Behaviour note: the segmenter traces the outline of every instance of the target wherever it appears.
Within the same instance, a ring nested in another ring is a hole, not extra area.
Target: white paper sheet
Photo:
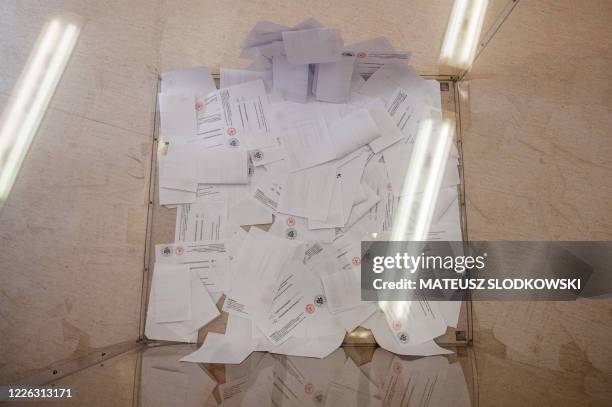
[[[328,305],[332,313],[344,311],[363,304],[361,300],[360,270],[357,266],[346,270],[339,270],[331,274],[322,276],[321,278],[323,283],[328,301]]]
[[[351,332],[359,326],[373,314],[380,311],[376,303],[369,303],[364,305],[359,306],[335,313],[334,316],[339,322],[347,332]]]
[[[402,62],[395,61],[385,65],[374,73],[365,83],[358,92],[372,98],[378,98],[382,99],[386,106],[389,107],[393,94],[400,88],[406,89],[415,95],[421,93],[425,80],[417,74],[413,67]]]
[[[328,213],[326,219],[323,221],[312,219],[308,219],[308,229],[330,229],[343,227],[345,223],[345,219],[342,196],[343,192],[343,180],[340,173],[336,171],[336,175]]]
[[[339,33],[336,29],[328,28],[317,28],[297,31],[286,31],[282,33],[282,37],[285,47],[285,51],[288,61],[292,64],[309,64],[331,62],[340,60],[343,43]]]
[[[268,232],[269,233],[279,237],[291,240],[296,240],[308,242],[316,242],[329,243],[333,240],[335,233],[333,229],[317,229],[313,230],[309,229],[307,219],[300,217],[278,213],[274,216],[275,220]]]
[[[302,247],[300,243],[279,238],[271,235],[256,228],[251,228],[241,245],[236,256],[231,265],[232,289],[227,295],[222,310],[241,316],[248,317],[250,312],[249,307],[256,302],[271,304],[276,291],[279,277],[282,271],[282,267],[295,256],[298,249]]]
[[[200,95],[206,94],[216,89],[212,76],[208,68],[202,67],[195,67],[193,68],[183,69],[166,72],[161,74],[161,93],[167,94],[178,93],[189,94],[194,97]]]
[[[270,173],[261,181],[256,185],[253,186],[253,198],[255,199],[272,213],[274,213],[278,210],[278,206],[282,190],[282,186],[286,177],[286,174]]]
[[[282,97],[286,100],[301,103],[307,102],[309,91],[309,77],[310,73],[308,65],[295,65],[288,62],[285,56],[275,56],[272,61],[273,79],[273,91]]]
[[[238,364],[248,357],[254,349],[256,344],[251,338],[251,321],[247,319],[234,315],[229,315],[225,334],[220,334],[211,332],[207,334],[203,344],[198,350],[182,358],[181,361],[199,363],[217,363]]]
[[[191,281],[188,267],[170,264],[156,264],[153,275],[155,291],[155,322],[159,323],[168,322],[177,322],[191,320],[191,289],[190,287]]]
[[[389,114],[381,100],[378,99],[367,105],[368,110],[378,129],[381,137],[375,139],[370,142],[369,145],[373,152],[377,153],[400,141],[405,137],[397,126],[393,119]]]
[[[196,136],[190,142],[202,145],[208,148],[229,148],[242,147],[248,149],[252,149],[273,144],[274,140],[269,137],[268,109],[269,103],[264,84],[262,80],[256,80],[221,89],[198,98],[196,105],[198,127]]]
[[[196,193],[197,189],[197,164],[196,157],[193,151],[186,148],[180,144],[173,144],[166,149],[165,154],[158,154],[159,178],[159,184],[160,188],[172,189]]]
[[[220,68],[220,88],[226,88],[244,83],[258,80],[262,80],[265,86],[267,92],[272,92],[272,70],[260,71],[238,69]]]
[[[324,221],[326,220],[330,210],[330,206],[336,180],[335,166],[332,164],[325,164],[289,174],[282,185],[278,207],[278,211],[285,214],[293,215],[315,220]]]
[[[197,273],[202,286],[206,288],[208,292],[221,292],[230,290],[229,261],[225,243],[222,241],[201,241],[199,242],[185,242],[170,244],[159,244],[155,246],[155,252],[156,264],[163,264],[186,265],[190,271]]]
[[[302,170],[335,159],[334,147],[325,121],[316,104],[301,105],[290,103],[276,105],[272,113],[274,134],[280,138],[282,146],[286,153],[285,162],[290,172]]]
[[[160,323],[156,322],[157,308],[157,302],[156,295],[158,291],[157,285],[157,281],[153,278],[148,307],[145,328],[145,334],[147,338],[155,340],[163,340],[185,342],[195,342],[197,339],[197,330],[209,323],[219,315],[218,309],[208,293],[199,280],[198,272],[186,270],[184,274],[188,275],[190,280],[189,291],[182,294],[178,301],[181,301],[185,298],[190,298],[190,309],[191,314],[190,319],[184,321]],[[180,266],[160,264],[156,264],[156,267],[178,267],[185,268],[184,264]],[[175,301],[174,297],[170,300]]]
[[[275,41],[279,41],[282,40],[282,32],[290,29],[290,27],[267,21],[258,21],[241,44],[241,48],[246,48]]]
[[[375,123],[372,119],[367,109],[361,109],[352,112],[343,117],[341,120],[334,123],[330,126],[329,131],[330,136],[333,145],[336,158],[341,158],[367,144],[371,142],[381,135]]]
[[[173,141],[188,140],[194,137],[197,131],[196,110],[196,101],[193,94],[183,93],[161,93],[158,95],[160,114],[160,132],[164,141]]]
[[[361,325],[371,330],[377,342],[382,348],[394,353],[402,355],[425,356],[451,354],[452,352],[437,345],[435,341],[429,340],[416,345],[402,344],[397,341],[394,334],[386,321],[382,312],[377,312]]]
[[[200,149],[196,150],[197,168],[197,179],[198,183],[207,184],[247,184],[249,180],[248,177],[248,159],[247,150],[238,148],[237,149],[219,150],[206,150]]]
[[[341,103],[345,103],[349,100],[353,74],[355,58],[350,56],[343,56],[339,61],[333,62],[323,63],[316,65],[315,74],[315,80],[314,93],[317,100],[326,102]]]
[[[230,206],[228,223],[235,229],[236,226],[266,224],[273,223],[273,217],[269,210],[253,197],[248,196]]]
[[[361,219],[379,203],[381,199],[368,185],[362,184],[363,189],[366,193],[366,200],[360,203],[353,206],[351,210],[349,219],[346,223],[346,227],[348,228],[352,226]],[[372,231],[380,230],[376,226]]]
[[[179,190],[160,187],[159,190],[159,204],[165,206],[181,204],[185,204],[192,203],[196,201],[196,193],[188,191]]]
[[[255,46],[243,49],[240,55],[241,58],[251,59],[255,59],[259,57],[271,58],[275,56],[283,55],[285,54],[284,45],[282,41],[275,41]]]
[[[177,216],[175,234],[175,241],[180,242],[187,241],[192,242],[212,240],[221,240],[227,236],[227,202],[223,199],[218,201],[200,202],[180,206],[177,210]]]
[[[277,286],[272,302],[268,303],[265,297],[260,300],[252,301],[248,310],[253,321],[273,345],[279,345],[291,337],[296,330],[304,329],[303,322],[317,311],[315,305],[308,302],[311,298],[306,298],[304,276],[304,272],[308,272],[300,261],[294,261],[282,265],[282,270],[277,281]]]
[[[353,206],[355,202],[363,202],[367,197],[366,195],[362,201],[360,195],[362,189],[360,185],[365,165],[368,159],[368,152],[362,152],[347,162],[343,164],[337,169],[337,173],[341,175],[342,181],[341,185],[342,193],[342,200],[344,220],[343,221],[345,226],[348,222],[352,211]]]
[[[406,63],[410,60],[411,52],[396,52],[386,38],[378,37],[358,43],[346,46],[344,50],[344,54],[353,55],[357,57],[355,66],[359,74],[364,75],[371,75],[386,64],[401,61]]]
[[[399,316],[391,306],[383,308],[388,326],[392,329],[393,335],[396,341],[402,345],[418,345],[435,338],[445,333],[447,328],[446,322],[439,310],[437,303],[423,299],[417,299],[419,300],[407,301],[403,304],[405,308]]]

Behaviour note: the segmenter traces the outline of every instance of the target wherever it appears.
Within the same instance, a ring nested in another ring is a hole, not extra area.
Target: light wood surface
[[[471,240],[610,240],[612,236],[612,141],[609,134],[612,124],[612,78],[609,69],[612,64],[611,32],[612,4],[608,1],[521,1],[476,62],[461,87],[466,97],[461,107],[462,112],[469,235]],[[474,303],[476,352],[481,405],[608,405],[612,397],[612,301],[578,301],[574,302],[554,302]]]

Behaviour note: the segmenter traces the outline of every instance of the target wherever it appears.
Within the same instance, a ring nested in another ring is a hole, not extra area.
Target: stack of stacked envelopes
[[[360,241],[391,230],[400,201],[415,139],[424,120],[442,120],[438,81],[422,79],[408,63],[410,53],[398,52],[382,37],[345,47],[338,30],[324,27],[312,19],[292,28],[262,21],[255,26],[242,44],[242,56],[253,60],[247,69],[221,69],[220,90],[216,88],[210,73],[205,67],[163,73],[159,98],[161,142],[158,156],[159,204],[177,208],[175,242],[156,246],[146,325],[148,339],[196,342],[198,330],[220,315],[215,303],[224,295],[223,310],[229,313],[225,334],[209,333],[200,349],[182,360],[197,362],[238,363],[256,350],[292,355],[324,357],[340,346],[346,333],[360,326],[371,329],[379,345],[398,354],[425,355],[448,353],[432,340],[458,323],[459,303],[430,303],[424,312],[413,311],[399,336],[376,303],[360,301]],[[457,195],[457,151],[450,148],[426,238],[444,240],[462,240]],[[252,226],[247,233],[242,226],[272,224],[267,231]]]

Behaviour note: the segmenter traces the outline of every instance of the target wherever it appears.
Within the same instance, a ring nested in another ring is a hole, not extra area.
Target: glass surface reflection
[[[324,359],[287,356],[258,352],[251,354],[243,363],[236,365],[208,364],[197,364],[178,362],[179,358],[193,350],[192,346],[176,345],[147,348],[142,354],[138,405],[145,406],[179,405],[192,406],[345,406],[470,406],[471,364],[467,350],[461,349],[456,355],[412,358],[395,355],[381,348],[369,347],[340,348]]]

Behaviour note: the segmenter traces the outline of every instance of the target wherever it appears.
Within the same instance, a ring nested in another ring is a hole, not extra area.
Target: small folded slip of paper
[[[309,69],[308,64],[298,65],[292,64],[288,62],[285,56],[279,55],[272,58],[273,82],[273,89],[274,93],[289,101],[301,103],[305,103],[308,99]]]
[[[207,184],[248,184],[248,158],[247,151],[243,149],[231,149],[211,150],[196,146],[176,143],[168,146],[166,154],[159,157],[159,182],[161,188],[165,188],[196,192],[198,183]]]
[[[282,36],[288,61],[292,64],[309,64],[331,62],[338,61],[341,57],[343,43],[339,33],[336,29],[330,28],[316,28],[314,29],[282,32]]]
[[[315,77],[313,85],[313,92],[317,100],[326,102],[341,103],[345,103],[349,101],[353,72],[355,58],[350,56],[342,56],[340,60],[333,62],[323,63],[316,65],[315,72]]]

